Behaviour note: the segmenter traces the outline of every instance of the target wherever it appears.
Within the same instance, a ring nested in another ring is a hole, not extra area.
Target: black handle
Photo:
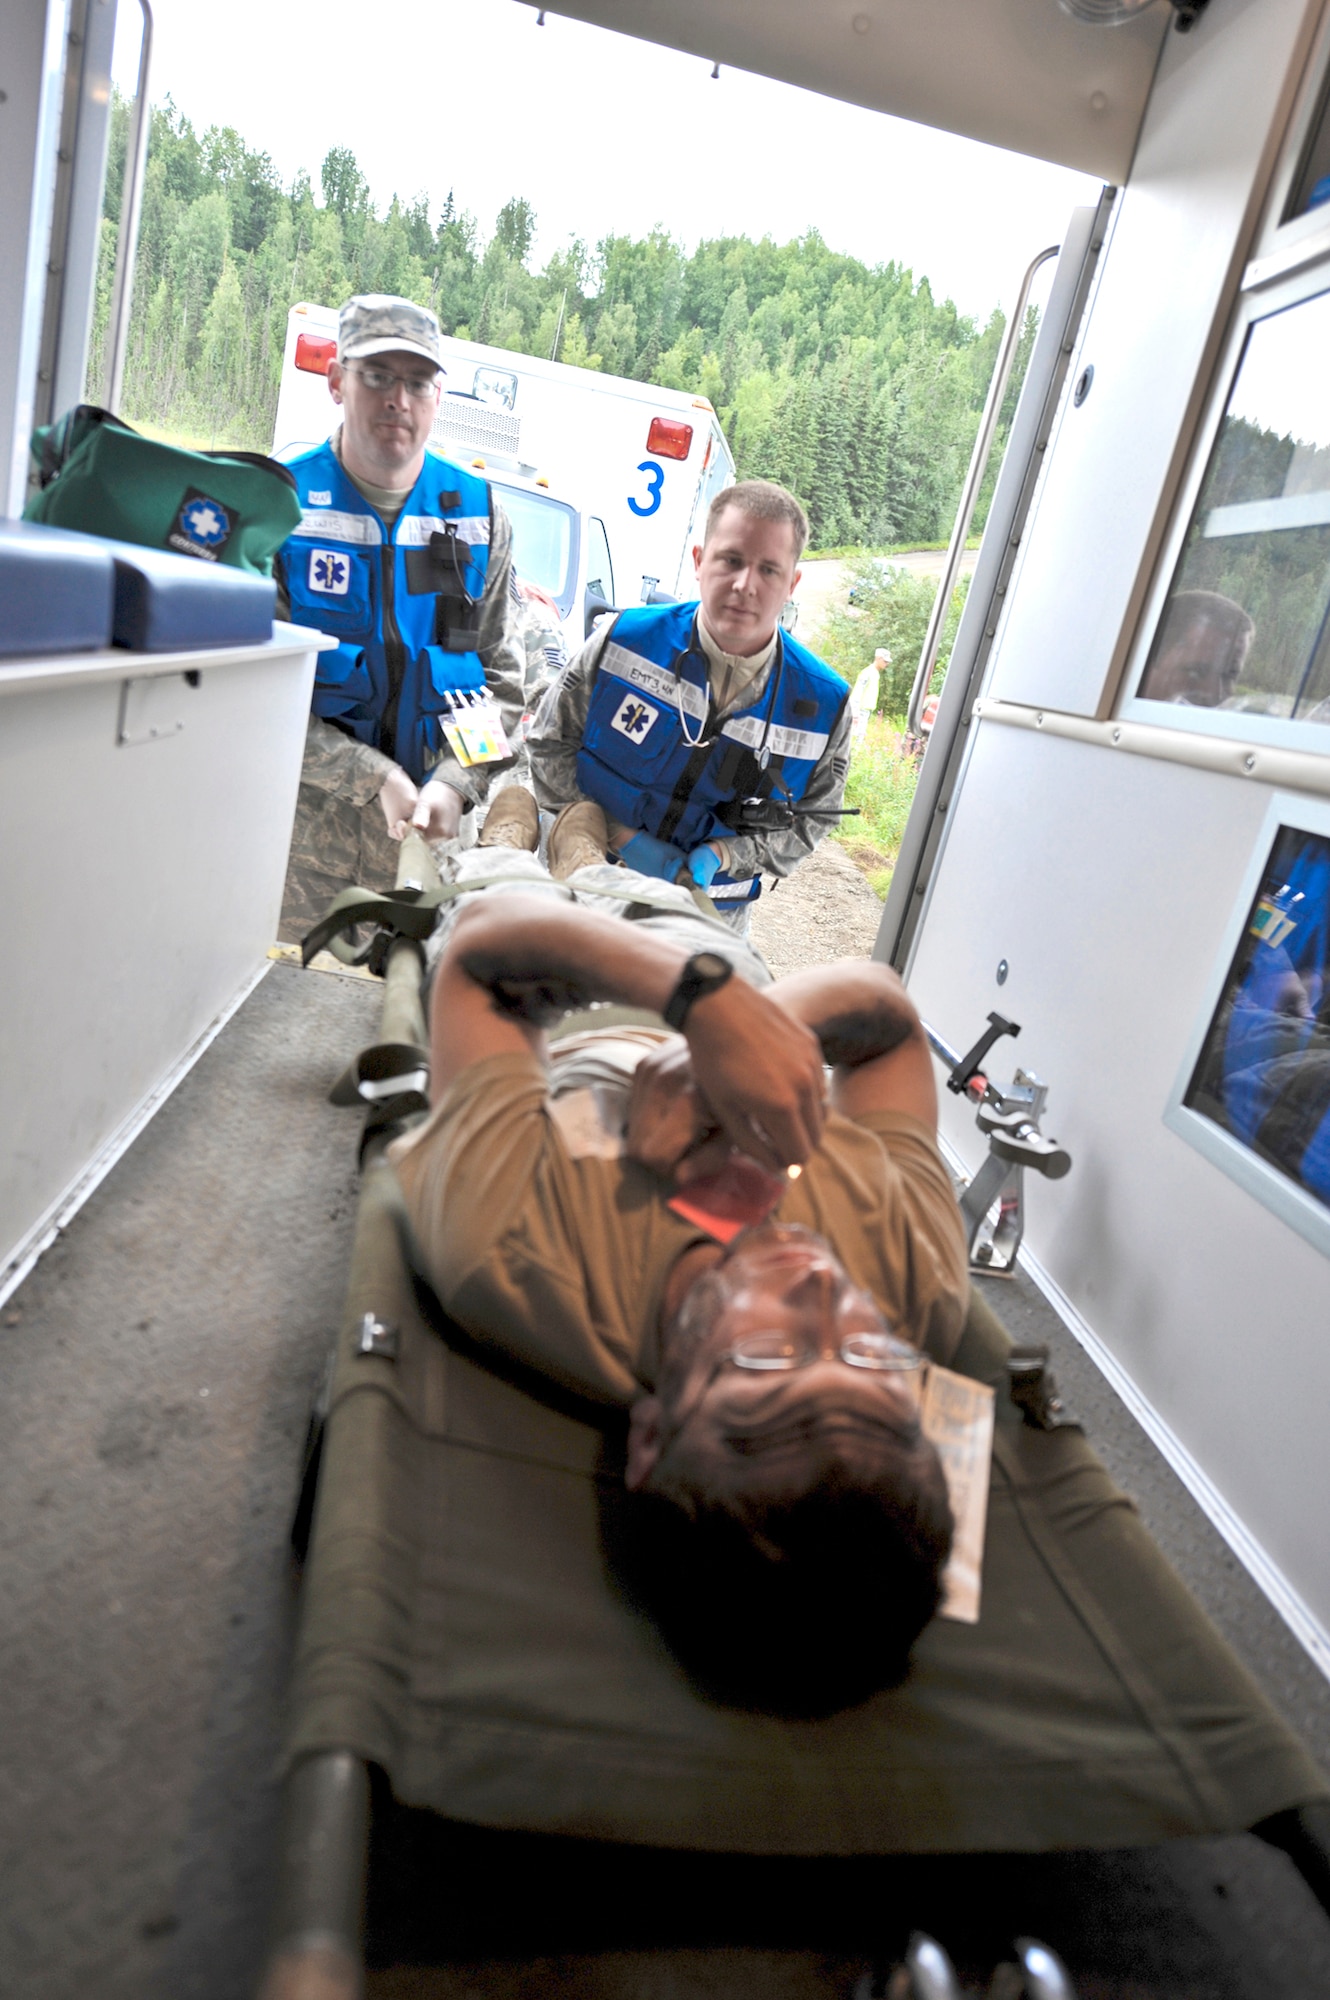
[[[963,1094],[995,1042],[1003,1036],[1018,1036],[1021,1031],[1019,1025],[1011,1022],[996,1012],[990,1012],[988,1019],[989,1024],[973,1047],[954,1066],[947,1079],[947,1089],[956,1094]]]

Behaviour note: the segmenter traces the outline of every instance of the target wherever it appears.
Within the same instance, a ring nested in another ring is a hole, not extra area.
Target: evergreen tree
[[[531,270],[537,216],[530,200],[516,194],[500,208],[488,241],[450,188],[433,225],[429,195],[392,199],[381,213],[351,147],[329,147],[315,183],[303,169],[283,193],[269,157],[228,125],[199,133],[169,98],[152,110],[123,406],[126,416],[205,441],[263,448],[270,444],[289,307],[298,300],[335,307],[356,291],[394,292],[433,306],[445,332],[550,358],[633,378],[709,399],[726,427],[740,476],[770,476],[792,487],[809,510],[815,546],[939,539],[948,533],[1004,327],[998,311],[980,328],[903,265],[871,266],[834,251],[815,229],[787,242],[718,236],[688,252],[664,229],[571,242]],[[123,184],[128,106],[115,94],[88,380],[90,395],[101,394],[110,289]],[[1028,312],[997,434],[1001,451],[1039,321]],[[982,526],[996,475],[996,451],[975,514]]]
[[[530,248],[535,226],[534,210],[527,200],[514,197],[500,209],[495,226],[495,239],[507,258],[518,264],[525,264]]]

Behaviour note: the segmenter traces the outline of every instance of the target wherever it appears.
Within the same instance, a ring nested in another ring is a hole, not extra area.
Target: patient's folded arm
[[[475,1045],[460,1049],[458,1028],[439,1004],[451,965],[489,994],[496,1009],[531,1024],[573,1005],[603,998],[664,1013],[689,953],[684,947],[629,924],[544,898],[524,898],[515,893],[478,904],[460,914],[436,978],[434,1017],[436,1062],[441,1076],[490,1051],[474,1026],[460,1036]],[[731,1138],[772,1172],[808,1158],[820,1138],[823,1118],[821,1058],[815,1039],[794,1014],[739,978],[695,1000],[685,1028],[699,1084]]]
[[[530,978],[496,977],[486,984],[496,1008],[506,1015],[540,1027],[549,1026],[567,1013],[587,1007],[595,996],[589,989],[565,978]]]
[[[874,1008],[852,1009],[831,1018],[810,1023],[818,1037],[825,1062],[834,1067],[853,1068],[893,1051],[919,1030],[912,1008],[907,1014],[888,1003]]]

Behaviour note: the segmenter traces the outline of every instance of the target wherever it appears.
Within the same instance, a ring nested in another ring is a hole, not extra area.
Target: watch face
[[[695,978],[706,980],[727,978],[731,970],[729,961],[716,952],[703,951],[693,955],[689,969]]]

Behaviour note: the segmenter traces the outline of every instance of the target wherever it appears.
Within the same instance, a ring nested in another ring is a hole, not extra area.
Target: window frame
[[[602,592],[605,602],[613,608],[616,604],[613,559],[606,527],[602,516],[588,515],[587,520],[588,532],[587,536],[588,548],[587,566],[588,572],[588,582],[600,580],[591,578],[590,572],[596,558],[594,547],[597,540],[603,545],[605,565],[608,581],[608,593]]]
[[[1256,324],[1318,296],[1330,296],[1330,237],[1324,257],[1240,297],[1203,419],[1196,431],[1187,473],[1179,490],[1123,679],[1123,691],[1116,708],[1117,719],[1193,734],[1204,734],[1258,747],[1276,747],[1330,757],[1330,724],[1162,702],[1138,693],[1241,366],[1249,332]]]
[[[1291,828],[1330,839],[1330,801],[1290,792],[1273,793],[1236,896],[1163,1117],[1163,1124],[1323,1254],[1330,1258],[1330,1207],[1206,1116],[1186,1104],[1185,1099],[1223,994],[1280,829]]]
[[[1307,241],[1330,228],[1330,204],[1291,217],[1287,212],[1309,162],[1322,122],[1330,120],[1330,11],[1326,11],[1317,27],[1301,87],[1284,139],[1277,168],[1270,183],[1255,252],[1257,264],[1274,264],[1286,256],[1297,256],[1307,248]],[[1253,281],[1254,264],[1244,280],[1245,287]]]

